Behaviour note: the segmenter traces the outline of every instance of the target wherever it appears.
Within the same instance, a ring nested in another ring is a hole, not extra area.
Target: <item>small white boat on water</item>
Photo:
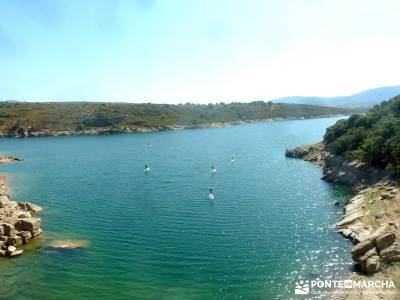
[[[144,170],[145,174],[146,173],[150,171],[150,167],[146,164]]]
[[[216,173],[217,170],[216,169],[213,165],[211,168],[211,173]]]

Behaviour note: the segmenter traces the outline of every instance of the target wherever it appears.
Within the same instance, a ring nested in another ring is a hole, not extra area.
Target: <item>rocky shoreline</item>
[[[4,176],[0,176],[0,256],[9,257],[20,255],[23,251],[22,249],[18,250],[18,247],[28,243],[32,239],[40,235],[42,231],[41,228],[41,219],[35,216],[38,212],[42,211],[42,208],[30,202],[17,202],[11,200],[9,190],[6,184],[6,179]]]
[[[399,183],[389,178],[385,171],[371,167],[356,161],[349,161],[343,157],[336,156],[326,150],[323,144],[319,143],[286,150],[286,157],[299,158],[317,163],[323,168],[323,180],[350,186],[355,190],[356,195],[348,200],[344,208],[344,216],[334,225],[337,231],[354,244],[351,251],[352,257],[356,264],[356,268],[363,274],[367,275],[369,279],[391,278],[400,288],[400,269],[396,262],[400,262],[400,187]],[[379,299],[385,292],[377,290],[373,296],[369,295],[369,299]],[[355,299],[350,296],[341,299]]]
[[[76,135],[98,135],[121,134],[141,133],[163,131],[170,131],[190,129],[196,129],[215,128],[245,124],[252,123],[267,122],[289,120],[296,120],[311,119],[324,118],[337,117],[342,115],[325,115],[321,116],[312,117],[304,118],[306,117],[294,118],[276,118],[252,120],[246,120],[227,122],[217,122],[197,124],[187,125],[165,125],[154,127],[135,126],[131,127],[124,126],[122,127],[101,127],[82,130],[51,130],[47,129],[43,130],[38,130],[31,128],[24,128],[20,127],[14,130],[6,132],[0,132],[0,138],[5,138],[10,137],[14,138],[31,137],[67,136]]]

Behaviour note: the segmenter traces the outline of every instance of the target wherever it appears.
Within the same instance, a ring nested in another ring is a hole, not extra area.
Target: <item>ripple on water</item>
[[[49,209],[43,216],[43,230],[49,236],[38,249],[27,251],[20,258],[0,264],[1,283],[0,293],[10,299],[53,299],[55,294],[61,299],[125,299],[210,299],[286,299],[293,296],[294,280],[338,276],[349,269],[350,258],[344,254],[350,245],[330,228],[341,213],[340,207],[326,204],[335,199],[342,201],[350,194],[341,188],[330,185],[320,180],[321,170],[310,163],[285,158],[283,154],[287,147],[319,141],[326,127],[337,119],[322,119],[259,124],[213,129],[133,135],[47,138],[2,141],[2,150],[26,158],[23,164],[1,166],[4,171],[13,175],[13,190],[16,198],[29,199]],[[73,252],[51,251],[45,247],[47,242],[60,237],[69,239],[90,241],[90,246]],[[212,203],[207,199],[208,187],[214,188],[216,198]],[[151,172],[144,176],[142,167],[146,163],[151,164]],[[217,166],[218,172],[212,176],[209,171],[211,163]],[[237,161],[233,164],[229,161],[233,155]]]

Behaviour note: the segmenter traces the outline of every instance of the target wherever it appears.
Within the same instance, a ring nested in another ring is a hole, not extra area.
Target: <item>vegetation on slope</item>
[[[47,130],[54,132],[61,131],[77,131],[102,128],[110,128],[116,132],[120,129],[133,128],[167,129],[173,126],[191,126],[219,122],[229,122],[248,121],[275,118],[306,118],[342,114],[350,114],[357,109],[328,107],[309,105],[275,104],[258,101],[249,103],[213,104],[204,105],[188,104],[173,105],[163,104],[101,103],[78,102],[58,103],[42,103],[8,102],[0,103],[0,132],[9,136],[25,136],[35,132]]]
[[[388,170],[390,174],[400,176],[400,96],[397,96],[388,101],[385,101],[371,109],[366,115],[353,115],[348,119],[339,121],[334,125],[328,128],[324,137],[324,142],[330,151],[336,154],[343,155],[351,160],[355,159]]]

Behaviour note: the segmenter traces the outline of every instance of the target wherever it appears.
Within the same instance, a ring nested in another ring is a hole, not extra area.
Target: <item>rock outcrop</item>
[[[351,250],[352,257],[360,266],[361,271],[367,274],[372,274],[380,270],[381,267],[394,262],[400,262],[400,246],[396,240],[400,235],[398,221],[400,216],[397,207],[400,207],[400,190],[397,186],[397,184],[392,182],[382,181],[359,191],[359,193],[348,201],[344,209],[344,217],[335,224],[339,233],[352,241],[355,245]]]
[[[322,166],[324,165],[323,154],[323,147],[322,143],[316,143],[316,144],[301,146],[291,149],[286,149],[285,156],[291,158],[300,158],[306,161],[309,161],[314,162],[319,165]]]
[[[0,176],[0,256],[8,256],[13,257],[21,254],[24,250],[17,250],[17,248],[29,242],[33,238],[41,234],[41,219],[32,215],[42,210],[40,207],[29,202],[23,202],[19,203],[11,200],[10,198],[9,191],[5,183],[5,177]]]
[[[400,235],[400,187],[398,183],[391,180],[384,170],[377,169],[356,161],[349,161],[343,157],[332,154],[323,144],[319,143],[308,146],[303,146],[286,150],[286,157],[301,158],[308,161],[315,162],[323,168],[323,179],[327,181],[352,186],[358,192],[355,196],[348,200],[344,208],[344,215],[335,225],[338,232],[354,243],[351,253],[353,259],[359,266],[362,272],[369,275],[376,273],[394,262],[400,262],[400,243],[398,239]]]
[[[345,157],[336,155],[330,152],[323,143],[316,143],[316,144],[300,146],[292,149],[286,149],[285,156],[292,158],[300,158],[306,161],[314,162],[323,168],[323,174],[322,179],[330,182],[347,185],[356,188],[360,188],[375,184],[389,177],[384,170],[372,167],[358,161],[348,161]]]

